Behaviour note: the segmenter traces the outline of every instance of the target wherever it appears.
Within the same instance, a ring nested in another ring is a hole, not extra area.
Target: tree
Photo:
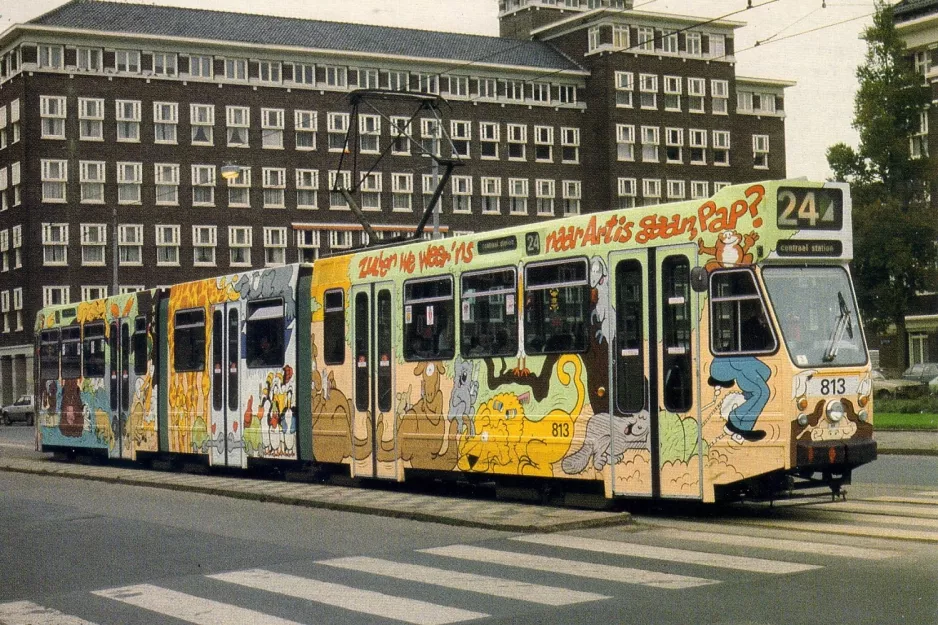
[[[849,182],[852,188],[854,235],[854,275],[860,307],[868,326],[876,331],[894,324],[900,339],[900,356],[905,363],[905,317],[917,292],[930,285],[936,253],[935,243],[938,233],[929,198],[932,181],[928,156],[912,157],[911,139],[919,127],[920,116],[930,102],[930,92],[921,75],[915,72],[895,27],[892,7],[881,0],[877,3],[872,25],[865,30],[863,36],[867,43],[865,61],[856,69],[859,86],[855,100],[853,126],[861,136],[858,150],[839,142],[827,150],[827,158],[836,180]]]

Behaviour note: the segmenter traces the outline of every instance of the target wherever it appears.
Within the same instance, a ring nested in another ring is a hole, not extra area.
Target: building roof
[[[902,0],[893,7],[894,16],[897,22],[903,22],[938,12],[938,0]]]
[[[258,45],[291,46],[313,49],[408,57],[565,71],[584,72],[581,67],[548,43],[484,36],[249,14],[196,9],[90,0],[74,0],[32,20],[27,24],[100,32],[234,42]]]

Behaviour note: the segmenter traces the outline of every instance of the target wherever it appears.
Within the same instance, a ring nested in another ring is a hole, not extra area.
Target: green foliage
[[[689,462],[692,457],[698,453],[698,422],[692,418],[683,419],[677,414],[662,410],[659,414],[660,461],[662,466],[669,462]]]
[[[860,144],[856,150],[842,143],[830,147],[826,155],[836,180],[849,182],[852,186],[854,237],[854,274],[860,307],[868,326],[880,329],[894,323],[904,333],[904,319],[916,291],[930,288],[936,252],[933,242],[938,238],[938,230],[928,205],[928,190],[933,182],[929,158],[911,158],[910,138],[918,127],[920,114],[930,103],[930,92],[921,75],[914,72],[894,23],[892,7],[879,0],[872,25],[862,34],[868,45],[864,62],[857,70],[859,86],[855,101],[853,126],[859,132]]]
[[[875,400],[874,418],[878,419],[880,413],[903,414],[911,414],[915,415],[924,414],[938,415],[938,395],[930,394],[927,393],[920,396],[905,398],[881,398]]]

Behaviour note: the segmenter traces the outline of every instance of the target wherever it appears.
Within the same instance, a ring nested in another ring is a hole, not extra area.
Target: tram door
[[[130,376],[130,362],[131,352],[129,319],[119,319],[111,322],[109,336],[109,354],[110,358],[109,377],[109,396],[111,416],[111,431],[115,443],[109,447],[109,458],[134,458],[133,445],[125,438],[127,433],[132,383]]]
[[[610,273],[613,283],[611,296],[616,313],[616,329],[610,378],[613,382],[611,444],[616,455],[635,456],[635,469],[619,476],[613,467],[613,490],[617,494],[702,498],[702,473],[699,411],[695,397],[699,379],[697,345],[698,306],[696,293],[690,288],[690,268],[696,265],[697,249],[693,246],[677,246],[611,255]]]
[[[392,406],[394,358],[392,336],[393,311],[392,282],[352,287],[352,308],[354,385],[353,454],[353,471],[358,476],[398,479],[398,472],[395,435],[396,427]]]
[[[215,304],[212,309],[211,342],[211,394],[212,398],[210,431],[206,444],[210,446],[211,465],[246,467],[243,434],[239,419],[240,407],[240,312],[236,304],[232,303]]]

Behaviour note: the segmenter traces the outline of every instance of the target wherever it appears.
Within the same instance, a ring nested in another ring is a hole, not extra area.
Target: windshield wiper
[[[828,347],[823,357],[824,362],[833,362],[836,358],[843,335],[846,333],[851,340],[854,335],[851,317],[851,313],[841,292],[837,291],[840,313],[835,327],[830,338]]]

